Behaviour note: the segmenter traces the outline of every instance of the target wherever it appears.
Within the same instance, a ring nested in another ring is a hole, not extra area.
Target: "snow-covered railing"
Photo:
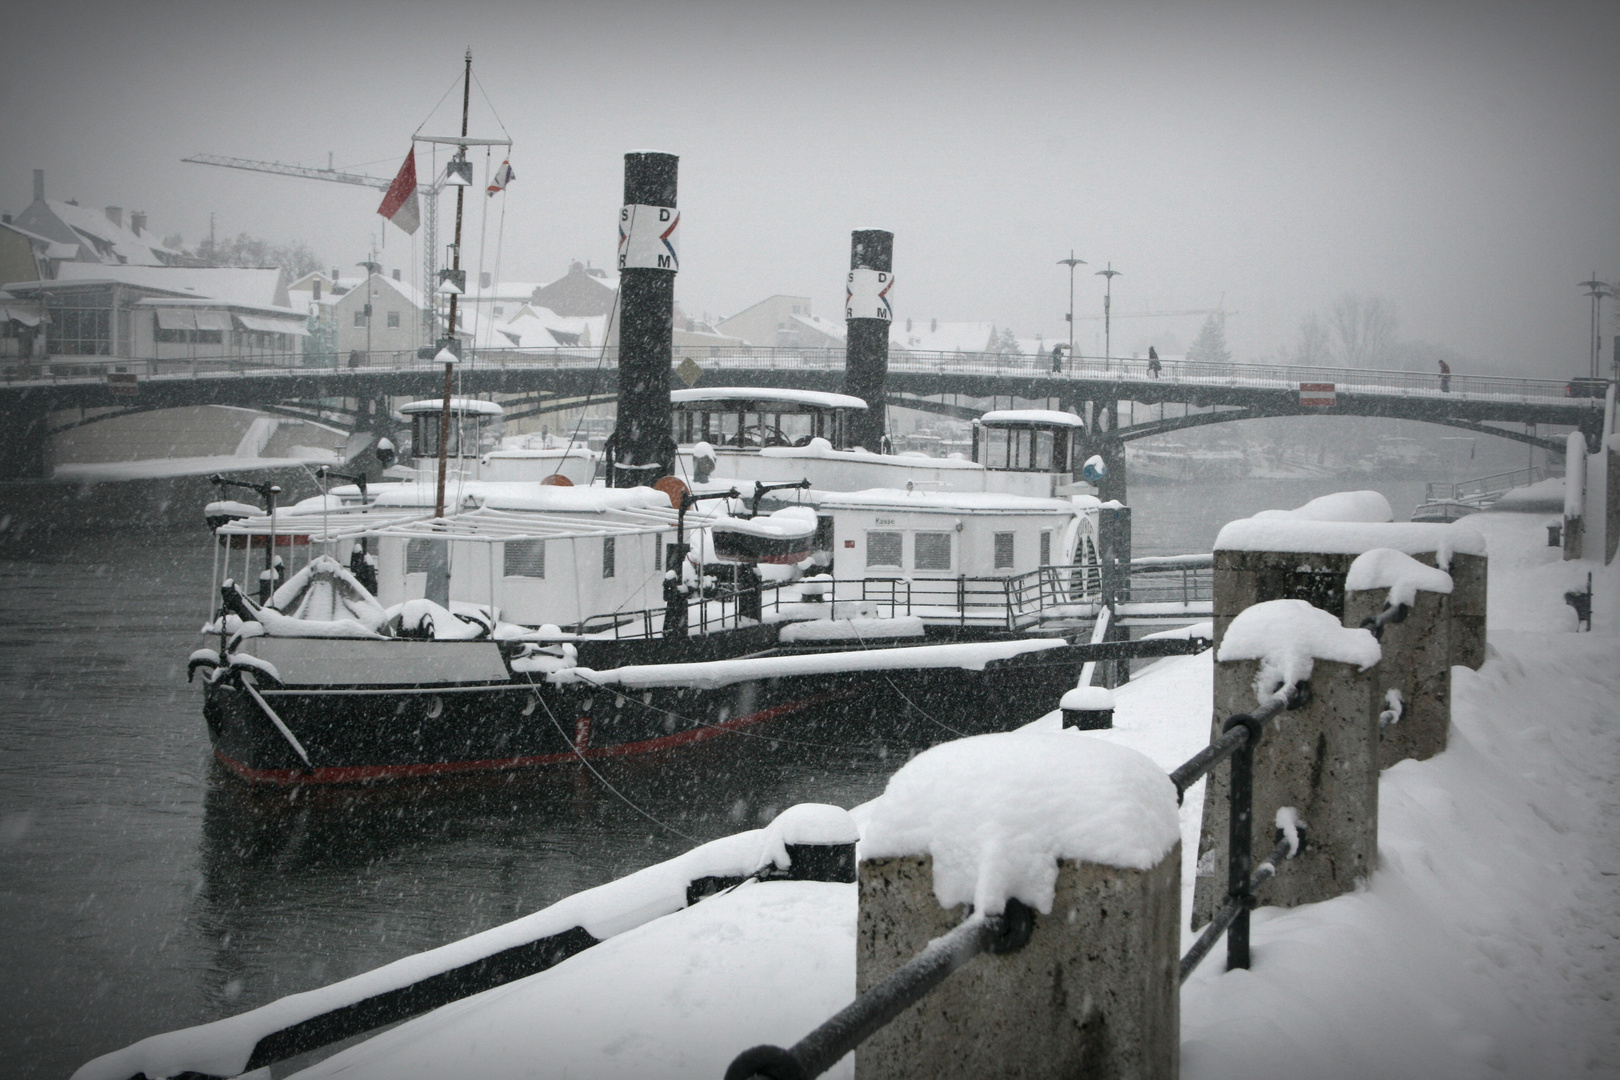
[[[808,1080],[823,1073],[941,985],[947,978],[983,953],[1006,955],[1021,950],[1030,942],[1040,917],[1037,910],[1014,896],[1006,896],[998,913],[986,914],[970,904],[968,916],[948,932],[929,941],[924,948],[790,1048],[760,1045],[740,1053],[727,1069],[724,1080]],[[1178,804],[1188,789],[1225,761],[1230,761],[1228,884],[1226,902],[1176,967],[1177,984],[1182,983],[1225,935],[1228,943],[1228,970],[1250,967],[1249,918],[1258,888],[1276,874],[1278,866],[1304,851],[1306,827],[1295,814],[1278,812],[1275,845],[1258,867],[1253,865],[1252,843],[1254,753],[1267,723],[1284,710],[1305,706],[1309,699],[1309,686],[1301,680],[1270,696],[1259,709],[1227,719],[1217,740],[1169,774]],[[980,857],[978,891],[1012,888],[1004,879],[1009,867],[1040,860],[1043,850],[1023,851],[1015,845],[1031,843],[1029,835],[1014,828],[1006,836],[979,838],[994,854]],[[1128,1030],[1142,1020],[1112,1016],[1108,1020]],[[1091,939],[1085,948],[1098,953],[1109,952],[1108,946]],[[1131,956],[1131,961],[1155,971],[1150,957]],[[953,836],[945,844],[955,849],[972,842]],[[1075,775],[1076,786],[1097,782],[1093,776]],[[1117,808],[1111,807],[1110,826],[1121,827]],[[936,862],[934,894],[941,896],[940,871]],[[1115,914],[1115,924],[1131,922],[1130,912]],[[1114,835],[1109,842],[1130,847],[1129,840]],[[950,1020],[957,1025],[970,1018],[957,1013]],[[879,848],[895,847],[892,840],[878,840]],[[1007,865],[987,869],[984,859]],[[1132,829],[1126,824],[1119,830],[1129,838]],[[955,788],[942,798],[959,797]],[[1165,996],[1149,990],[1148,998]],[[1007,842],[1012,851],[995,846]]]
[[[1264,734],[1265,724],[1285,709],[1301,707],[1307,701],[1308,687],[1298,684],[1279,694],[1251,713],[1234,715],[1223,722],[1221,736],[1170,774],[1180,802],[1187,790],[1227,759],[1231,762],[1228,789],[1228,876],[1226,901],[1179,963],[1179,981],[1183,983],[1224,934],[1228,945],[1227,970],[1250,967],[1249,913],[1255,905],[1255,891],[1276,872],[1278,860],[1295,858],[1304,848],[1304,826],[1295,820],[1278,821],[1277,845],[1257,869],[1252,867],[1252,844],[1254,752]]]
[[[315,990],[289,996],[224,1020],[154,1036],[86,1063],[72,1080],[135,1080],[140,1077],[184,1076],[202,1080],[235,1076],[311,1052],[549,968],[597,944],[748,880],[853,882],[857,825],[842,807],[802,803],[783,812],[767,826],[705,843],[675,858],[567,898],[523,918]]]
[[[1548,474],[1545,466],[1534,466],[1527,468],[1496,473],[1455,483],[1428,482],[1425,489],[1425,503],[1440,500],[1461,501],[1484,501],[1517,487],[1527,486],[1545,480]]]
[[[1579,393],[1567,381],[1490,376],[1430,374],[1396,370],[1165,360],[1154,371],[1145,359],[1087,356],[1066,359],[1061,372],[1052,372],[1049,356],[999,351],[946,351],[891,348],[889,369],[954,375],[1008,375],[1080,381],[1134,382],[1283,390],[1298,394],[1300,383],[1333,383],[1339,394],[1393,394],[1455,400],[1562,403],[1598,408],[1603,399]],[[373,351],[333,358],[299,353],[215,354],[176,359],[128,357],[54,357],[47,361],[0,366],[0,379],[7,383],[72,383],[104,380],[111,366],[123,367],[144,379],[251,377],[255,375],[437,370],[436,350]],[[844,348],[783,348],[745,345],[673,346],[672,363],[690,359],[711,370],[844,370]],[[464,363],[469,369],[534,370],[617,368],[617,348],[564,346],[553,348],[467,348]]]

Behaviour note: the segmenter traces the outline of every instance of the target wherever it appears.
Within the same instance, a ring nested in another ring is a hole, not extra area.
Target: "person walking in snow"
[[[1148,353],[1148,371],[1151,377],[1156,379],[1160,377],[1161,369],[1162,366],[1155,347],[1150,345]]]
[[[1052,373],[1060,373],[1062,369],[1062,362],[1064,345],[1060,343],[1054,345],[1051,353],[1052,367]]]
[[[1449,392],[1451,371],[1449,365],[1445,360],[1441,359],[1438,364],[1440,375],[1440,388],[1442,392]]]

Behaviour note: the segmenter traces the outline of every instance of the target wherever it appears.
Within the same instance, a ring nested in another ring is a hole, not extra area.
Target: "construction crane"
[[[392,183],[392,179],[336,170],[332,165],[332,154],[326,169],[210,154],[196,154],[180,159],[185,163],[193,163],[361,186],[387,191]],[[437,244],[438,194],[444,185],[444,177],[436,177],[434,183],[418,183],[418,193],[425,205],[423,220],[424,233],[423,300],[423,340],[431,343],[435,337],[435,306],[437,279]]]

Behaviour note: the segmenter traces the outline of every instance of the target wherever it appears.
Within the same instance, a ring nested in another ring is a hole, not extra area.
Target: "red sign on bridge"
[[[1336,385],[1332,383],[1311,383],[1301,382],[1299,386],[1299,402],[1302,407],[1333,407],[1336,403]]]

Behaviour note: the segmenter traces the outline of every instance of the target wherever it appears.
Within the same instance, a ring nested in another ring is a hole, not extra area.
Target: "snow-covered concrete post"
[[[1566,447],[1565,490],[1563,539],[1565,560],[1577,560],[1583,557],[1584,521],[1587,472],[1585,436],[1579,430],[1569,433]]]
[[[1361,627],[1384,616],[1390,620],[1373,632],[1381,637],[1382,660],[1377,669],[1377,687],[1381,698],[1379,764],[1381,770],[1405,759],[1424,760],[1446,749],[1450,718],[1452,650],[1451,604],[1455,585],[1451,575],[1394,549],[1382,548],[1362,553],[1352,564],[1346,576],[1344,626]]]
[[[1374,492],[1349,492],[1322,497],[1294,511],[1272,512],[1231,522],[1222,529],[1215,542],[1213,605],[1215,639],[1218,647],[1231,620],[1251,605],[1275,599],[1301,599],[1342,619],[1345,613],[1344,578],[1357,555],[1376,548],[1392,548],[1449,573],[1454,581],[1448,623],[1450,662],[1477,669],[1484,662],[1487,571],[1486,550],[1482,536],[1468,524],[1395,523],[1388,520],[1388,502]],[[1359,520],[1350,516],[1359,511],[1366,515]],[[1339,519],[1322,515],[1343,514]]]
[[[865,229],[852,232],[850,267],[846,282],[846,364],[844,392],[868,402],[868,409],[851,417],[850,441],[875,453],[881,452],[885,428],[886,400],[885,396],[892,308],[890,293],[894,282],[892,269],[893,233],[883,230]]]
[[[1073,731],[984,735],[944,744],[919,755],[898,772],[872,808],[860,844],[856,993],[864,993],[973,913],[996,916],[1014,898],[1036,910],[1031,938],[1019,951],[976,958],[869,1038],[855,1051],[857,1080],[900,1078],[1068,1077],[1173,1078],[1179,1067],[1178,977],[1180,849],[1175,791],[1165,772],[1143,754]]]
[[[1060,701],[1063,728],[1074,728],[1084,730],[1108,729],[1113,727],[1114,699],[1112,692],[1108,688],[1093,686],[1080,686],[1066,693]]]
[[[1299,600],[1275,600],[1253,605],[1232,619],[1217,650],[1214,680],[1214,731],[1217,736],[1228,717],[1249,713],[1278,693],[1292,692],[1301,703],[1269,720],[1253,757],[1252,851],[1271,848],[1284,810],[1310,830],[1307,849],[1259,890],[1260,904],[1291,906],[1325,900],[1349,891],[1375,866],[1377,847],[1378,738],[1378,685],[1374,668],[1380,657],[1379,643],[1368,630],[1342,627],[1338,618]],[[1202,926],[1218,910],[1226,894],[1229,771],[1218,768],[1206,782],[1192,926]]]

